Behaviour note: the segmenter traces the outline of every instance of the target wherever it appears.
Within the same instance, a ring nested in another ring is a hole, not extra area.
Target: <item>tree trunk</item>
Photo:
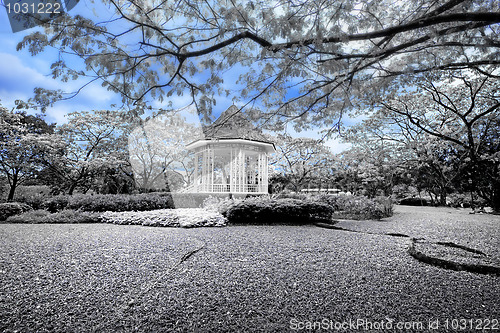
[[[68,195],[73,195],[73,193],[77,185],[77,182],[73,182],[70,187],[68,193]]]
[[[14,184],[10,186],[10,188],[8,196],[7,201],[13,201],[14,196],[17,185],[18,184]]]
[[[494,189],[492,194],[491,205],[494,212],[500,214],[500,190],[496,189]]]
[[[12,182],[10,186],[9,192],[8,196],[7,201],[13,201],[14,197],[15,191],[18,185],[18,180],[17,173],[13,175]]]
[[[439,205],[442,206],[446,206],[446,200],[447,196],[446,189],[441,189],[439,200]]]

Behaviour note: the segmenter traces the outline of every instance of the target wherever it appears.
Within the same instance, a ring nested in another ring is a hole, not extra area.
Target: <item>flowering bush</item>
[[[226,226],[226,219],[219,213],[199,208],[182,208],[180,209],[164,209],[145,212],[106,212],[100,215],[100,217],[103,222],[124,225],[138,225],[164,227],[191,227],[214,226]]]

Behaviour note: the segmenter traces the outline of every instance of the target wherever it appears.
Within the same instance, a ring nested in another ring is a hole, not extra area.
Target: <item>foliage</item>
[[[372,199],[360,196],[334,195],[322,195],[312,198],[316,201],[325,203],[331,206],[335,212],[334,217],[338,218],[359,219],[376,219],[378,220],[385,217],[389,217],[393,215],[393,203],[391,199],[387,197],[377,197]]]
[[[274,170],[271,176],[270,182],[273,187],[273,192],[280,192],[287,188],[297,192],[311,183],[315,184],[317,183],[328,182],[332,175],[333,154],[327,146],[319,140],[307,138],[293,138],[288,135],[279,135],[275,141],[277,151],[271,159],[270,164]]]
[[[274,199],[286,199],[284,198],[293,199],[305,200],[311,197],[309,196],[311,195],[301,193],[289,192],[279,192],[281,193],[273,194],[271,197]]]
[[[346,191],[354,193],[360,193],[372,198],[378,195],[390,195],[394,181],[398,174],[402,171],[400,162],[404,161],[398,151],[392,145],[385,143],[380,144],[376,142],[371,142],[362,138],[358,135],[354,135],[358,137],[352,139],[354,144],[351,148],[339,154],[335,162],[335,166],[336,172],[335,176],[340,187]]]
[[[357,146],[364,145],[370,147],[372,151],[381,152],[381,146],[391,147],[392,153],[380,161],[380,165],[388,169],[379,175],[387,177],[389,172],[397,171],[391,185],[399,183],[415,186],[419,192],[425,190],[433,203],[445,205],[447,195],[454,191],[473,191],[486,200],[493,209],[500,209],[500,143],[498,133],[500,113],[500,101],[497,90],[498,70],[493,67],[485,71],[479,69],[469,70],[463,69],[451,71],[440,76],[422,75],[414,75],[405,82],[412,87],[403,89],[394,88],[390,95],[372,102],[370,115],[360,124],[351,129],[347,139]]]
[[[271,3],[264,1],[195,1],[189,0],[139,3],[131,1],[104,0],[90,3],[89,11],[103,14],[103,22],[94,16],[95,22],[85,16],[68,13],[44,24],[44,31],[37,29],[19,42],[18,49],[27,48],[34,56],[49,47],[60,49],[51,66],[52,75],[64,81],[87,76],[92,80],[101,80],[108,89],[121,93],[125,101],[142,101],[147,97],[160,100],[176,95],[191,94],[193,102],[204,115],[209,114],[216,95],[232,94],[231,89],[241,83],[241,96],[250,104],[258,98],[262,100],[266,111],[261,120],[268,122],[273,116],[277,126],[292,120],[300,127],[320,126],[335,127],[344,113],[355,105],[357,96],[372,96],[384,94],[384,88],[394,83],[395,79],[408,73],[439,72],[460,67],[487,69],[488,65],[498,65],[498,45],[500,10],[498,1],[477,1],[455,0],[440,1],[414,0],[409,1],[377,0],[352,1],[348,0],[322,1],[307,0],[300,2],[281,0]],[[227,71],[239,73],[237,79],[227,82],[220,76]],[[73,59],[75,55],[82,59],[81,65],[74,65]],[[206,79],[196,80],[201,73]],[[298,94],[288,94],[293,88]],[[46,103],[48,98],[37,97]]]
[[[51,213],[45,210],[33,210],[19,215],[13,216],[7,219],[6,223],[19,223],[42,224],[53,223],[70,224],[93,223],[102,223],[98,213],[77,211],[73,210],[63,210],[59,212],[55,213]]]
[[[487,202],[483,199],[476,196],[471,198],[471,194],[469,193],[453,193],[448,196],[448,200],[447,204],[452,207],[458,208],[459,207],[463,208],[478,207],[485,207],[487,206]]]
[[[428,202],[427,199],[423,198],[415,197],[410,197],[408,198],[404,198],[399,201],[399,204],[403,205],[416,206],[428,206]]]
[[[180,115],[168,113],[161,113],[139,124],[128,137],[129,158],[138,188],[153,190],[165,190],[175,192],[191,181],[191,176],[194,170],[193,155],[184,147],[189,143],[203,137],[202,129],[189,123]],[[186,171],[185,175],[178,172],[179,169]]]
[[[226,219],[218,213],[213,211],[209,211],[199,208],[186,208],[182,209],[174,209],[150,211],[146,213],[142,212],[106,212],[100,216],[104,222],[109,223],[131,225],[138,225],[160,227],[183,227],[187,228],[192,227],[217,227],[226,225]]]
[[[330,220],[333,213],[332,207],[327,204],[303,200],[291,199],[273,199],[265,197],[253,197],[235,203],[229,206],[227,210],[221,213],[228,219],[228,223],[237,224],[306,224],[315,221],[326,221]]]
[[[0,221],[3,221],[12,216],[24,213],[25,212],[32,210],[33,209],[29,206],[23,203],[15,202],[9,202],[5,203],[0,203]]]
[[[52,179],[51,185],[61,192],[71,194],[78,188],[84,192],[88,191],[94,184],[96,179],[111,169],[123,169],[128,164],[127,157],[125,131],[123,113],[116,111],[98,110],[90,112],[86,111],[68,113],[68,122],[58,127],[57,131],[63,138],[65,143],[64,154],[49,163],[49,175]]]
[[[5,108],[0,105],[0,175],[6,178],[10,187],[7,199],[10,201],[14,199],[15,192],[18,186],[37,177],[46,163],[52,156],[56,156],[61,148],[64,146],[59,136],[53,134],[53,126],[46,123],[41,116],[35,116],[29,115],[24,111],[19,110],[10,112]]]
[[[43,202],[50,197],[50,188],[46,185],[36,185],[24,186],[22,185],[18,187],[14,200],[17,202],[21,202],[26,204],[36,210],[38,209],[42,209]]]
[[[414,197],[418,196],[418,191],[416,187],[409,185],[402,183],[404,184],[399,184],[394,186],[392,190],[393,193],[391,197],[395,200],[398,201],[404,198],[409,197]]]

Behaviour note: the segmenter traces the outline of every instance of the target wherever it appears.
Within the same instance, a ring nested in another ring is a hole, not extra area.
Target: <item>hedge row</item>
[[[181,208],[197,208],[201,206],[208,195],[199,193],[166,193],[156,192],[154,193],[148,193],[131,195],[121,194],[98,194],[92,195],[80,194],[70,195],[59,195],[51,197],[38,197],[24,198],[23,202],[36,209],[41,209],[46,210],[52,213],[58,212],[66,209],[93,212],[116,211],[147,211],[160,209]],[[214,196],[222,198],[228,197],[228,194],[220,194]]]

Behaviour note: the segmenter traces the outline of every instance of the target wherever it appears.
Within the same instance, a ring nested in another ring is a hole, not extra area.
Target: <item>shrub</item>
[[[42,204],[42,208],[52,213],[54,213],[62,210],[66,208],[68,204],[71,197],[72,196],[64,195],[58,195],[45,199]]]
[[[293,224],[305,224],[314,221],[321,221],[330,220],[334,211],[330,205],[306,200],[292,199],[272,199],[265,197],[255,197],[236,202],[228,207],[227,211],[222,213],[228,220],[229,223],[238,224],[274,224],[278,223]]]
[[[394,209],[393,211],[394,204],[393,200],[389,197],[382,196],[378,196],[373,199],[377,204],[382,206],[383,213],[384,217],[389,217],[393,215],[394,213]]]
[[[16,193],[15,198],[17,202],[21,202],[26,204],[36,210],[39,209],[43,209],[42,205],[44,201],[50,196],[50,187],[43,185],[32,185],[28,186],[20,186],[16,189]]]
[[[185,208],[181,209],[167,209],[144,212],[106,212],[99,216],[103,222],[125,225],[139,225],[161,227],[191,227],[214,226],[222,226],[226,225],[226,219],[219,213],[198,208]]]
[[[399,204],[403,205],[416,206],[428,206],[428,202],[426,199],[414,197],[410,197],[412,198],[405,198],[401,200],[400,200]]]
[[[0,221],[4,221],[11,216],[21,214],[28,211],[33,209],[28,205],[23,203],[15,202],[8,202],[6,203],[0,203]]]
[[[275,194],[271,197],[274,199],[296,199],[305,200],[309,197],[307,194],[301,193],[292,193],[283,192]]]
[[[28,223],[35,224],[58,223],[68,224],[87,223],[102,223],[98,213],[85,212],[70,210],[64,210],[60,212],[54,213],[50,213],[44,210],[34,210],[18,215],[9,217],[6,222],[9,223]]]
[[[485,207],[487,206],[487,202],[483,199],[476,196],[474,197],[474,201],[471,200],[471,198],[470,193],[466,194],[467,193],[453,193],[448,195],[447,199],[447,203],[449,206],[457,208],[457,207],[468,208],[472,207],[472,203],[473,203],[475,207]]]
[[[379,219],[393,215],[393,203],[391,199],[387,197],[378,197],[371,199],[361,196],[346,196],[324,195],[320,195],[313,198],[314,200],[328,204],[333,208],[335,212],[334,216],[337,218],[364,219]]]

